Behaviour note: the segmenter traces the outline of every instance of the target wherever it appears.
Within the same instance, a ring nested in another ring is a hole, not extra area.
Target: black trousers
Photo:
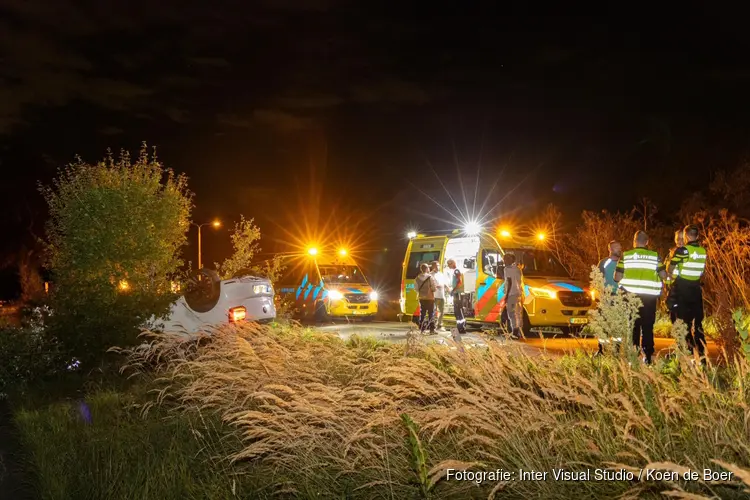
[[[656,319],[658,296],[644,295],[638,295],[643,304],[639,309],[639,317],[635,323],[633,333],[633,344],[637,347],[642,348],[644,354],[649,361],[654,353],[654,334],[653,330]]]
[[[686,341],[691,352],[697,347],[700,356],[704,356],[705,344],[705,337],[702,324],[704,317],[702,290],[699,282],[694,282],[678,279],[676,283],[677,287],[676,291],[678,303],[677,314],[679,319],[685,322],[687,326],[688,332],[686,336]]]
[[[463,309],[463,303],[459,294],[453,294],[454,315],[456,320],[456,325],[459,333],[466,333],[466,322]]]
[[[676,290],[676,283],[672,283],[669,288],[669,289],[666,301],[666,305],[670,316],[670,320],[673,325],[678,318],[678,302]]]
[[[420,307],[420,315],[419,322],[420,332],[424,332],[429,327],[430,332],[434,332],[435,328],[434,316],[435,306],[435,301],[432,299],[419,299]]]

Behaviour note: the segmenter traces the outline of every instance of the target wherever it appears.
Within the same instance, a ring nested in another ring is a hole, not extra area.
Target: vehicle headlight
[[[329,299],[334,301],[338,300],[342,300],[344,298],[342,293],[336,290],[330,290],[328,294]]]
[[[551,290],[540,288],[535,288],[531,287],[530,290],[531,294],[537,297],[541,298],[556,299],[557,297],[556,292]]]
[[[372,291],[369,295],[371,301],[377,301],[378,299],[378,294],[376,291]]]
[[[266,294],[271,293],[272,289],[270,285],[260,284],[262,285],[255,285],[253,286],[253,290],[254,294]]]

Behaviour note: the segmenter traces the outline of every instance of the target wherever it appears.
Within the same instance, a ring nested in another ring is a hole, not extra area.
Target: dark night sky
[[[196,197],[195,219],[254,217],[263,230],[266,250],[284,249],[290,240],[280,229],[309,219],[315,205],[334,231],[347,232],[357,225],[369,249],[389,248],[388,254],[370,253],[378,275],[397,275],[407,226],[447,227],[425,216],[448,217],[415,186],[450,206],[437,177],[461,200],[456,180],[460,171],[471,203],[477,178],[480,198],[492,206],[512,191],[495,213],[529,213],[553,201],[573,215],[582,209],[627,208],[644,195],[669,210],[677,208],[680,197],[701,187],[715,170],[734,165],[747,152],[750,66],[744,17],[725,10],[673,10],[662,15],[638,8],[604,17],[517,17],[492,2],[463,3],[460,8],[397,3],[288,0],[192,2],[5,0],[0,5],[0,146],[3,252],[13,249],[23,237],[31,217],[39,226],[45,211],[34,185],[79,154],[92,162],[102,157],[106,148],[135,150],[143,139],[155,146],[166,165],[188,174]],[[225,257],[229,237],[225,232],[204,237],[207,263]],[[319,188],[319,204],[309,198]]]

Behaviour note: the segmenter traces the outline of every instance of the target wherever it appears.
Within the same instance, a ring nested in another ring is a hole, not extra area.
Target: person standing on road
[[[664,264],[660,260],[657,252],[647,248],[649,241],[648,235],[642,231],[636,231],[633,243],[634,248],[623,253],[623,257],[617,264],[614,280],[628,292],[637,295],[643,304],[639,309],[639,317],[635,323],[633,333],[633,344],[643,352],[645,364],[651,364],[654,351],[654,344],[653,329],[656,318],[656,313],[658,300],[662,293],[663,283],[667,275]]]
[[[523,278],[521,270],[516,264],[516,259],[513,254],[507,253],[503,256],[504,264],[504,275],[506,295],[506,309],[511,328],[511,337],[515,339],[524,336],[522,328],[523,324],[523,309],[524,293]]]
[[[599,262],[598,267],[604,277],[605,287],[609,289],[613,295],[616,293],[618,286],[614,278],[616,267],[623,255],[622,246],[620,242],[616,240],[611,240],[608,245],[609,251],[609,256]],[[603,342],[608,343],[608,340],[600,340],[598,343],[598,354],[602,355],[604,351]],[[621,342],[622,338],[614,338],[613,342]],[[607,300],[603,296],[600,300]]]
[[[612,240],[609,244],[609,256],[599,262],[598,267],[605,279],[605,286],[611,289],[613,295],[616,291],[618,286],[614,279],[615,272],[617,264],[623,255],[622,246],[618,240]]]
[[[438,330],[442,331],[444,330],[443,321],[445,302],[446,278],[444,273],[440,272],[439,268],[439,264],[437,261],[433,261],[430,268],[431,274],[435,280],[436,284],[435,301],[435,306],[436,326]]]
[[[684,235],[684,230],[679,230],[675,232],[675,247],[672,248],[665,264],[668,269],[667,279],[666,283],[668,287],[668,292],[666,300],[666,305],[670,315],[670,319],[673,325],[678,318],[677,308],[678,304],[675,284],[677,276],[679,275],[679,270],[677,266],[671,266],[671,262],[675,257],[676,251],[685,246]]]
[[[420,264],[420,273],[415,280],[415,285],[418,295],[420,307],[420,317],[419,322],[421,334],[429,327],[430,334],[435,334],[434,312],[435,308],[435,293],[437,289],[437,285],[433,276],[429,272],[429,266],[426,264]]]
[[[450,270],[451,280],[450,290],[453,301],[454,313],[456,320],[456,325],[458,332],[462,334],[466,333],[466,321],[464,316],[462,298],[464,287],[463,275],[459,269],[457,268],[455,260],[449,259],[446,264]]]
[[[696,346],[702,363],[705,363],[704,353],[705,345],[705,337],[702,324],[704,316],[702,290],[702,278],[705,272],[707,256],[706,249],[699,243],[699,232],[697,226],[691,225],[684,229],[684,239],[687,243],[675,251],[669,266],[670,273],[676,270],[677,276],[674,285],[677,307],[677,318],[685,322],[688,329],[686,339],[691,355]]]

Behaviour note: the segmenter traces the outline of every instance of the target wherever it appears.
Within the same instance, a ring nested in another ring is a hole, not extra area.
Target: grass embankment
[[[148,382],[155,404],[129,408],[143,398],[103,392],[86,399],[93,418],[88,423],[73,403],[20,413],[17,419],[38,474],[42,498],[232,498],[298,497],[303,498],[491,498],[609,498],[628,493],[634,498],[663,498],[662,493],[716,495],[722,498],[747,498],[750,478],[739,468],[731,484],[675,481],[553,481],[551,469],[638,469],[646,467],[726,470],[714,461],[750,467],[750,366],[744,359],[720,370],[695,371],[686,360],[668,375],[618,359],[567,358],[560,360],[526,357],[497,346],[463,352],[442,347],[380,345],[358,340],[345,344],[336,338],[295,329],[270,328],[248,325],[221,330],[199,347],[180,345],[161,336],[130,359],[135,369],[158,370],[161,380]],[[445,479],[447,468],[494,471],[501,468],[517,474],[510,482],[486,481],[480,484]],[[547,481],[518,481],[517,469],[550,471]]]

